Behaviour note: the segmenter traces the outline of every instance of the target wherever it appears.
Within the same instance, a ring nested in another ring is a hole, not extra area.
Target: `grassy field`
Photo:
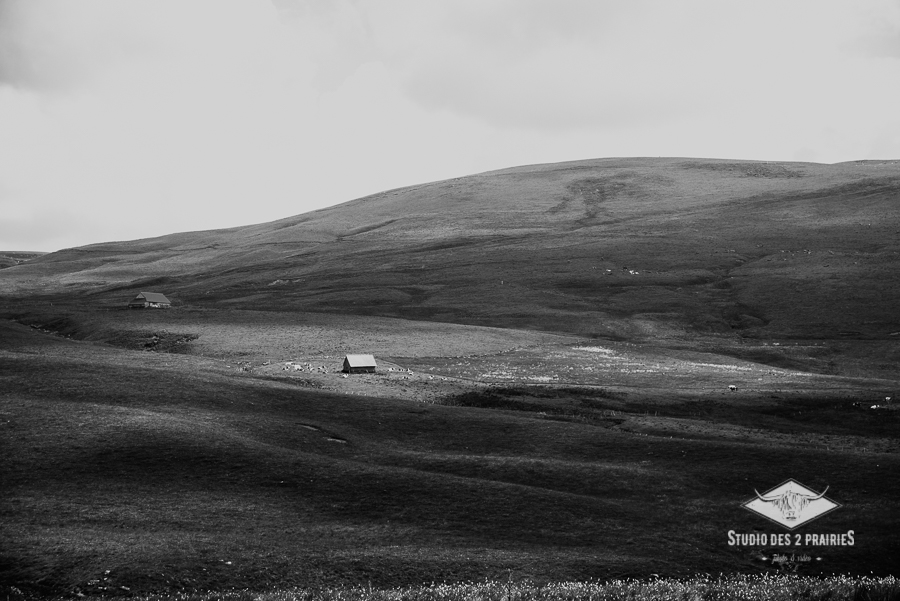
[[[174,599],[181,601],[461,601],[577,601],[585,600],[612,601],[631,599],[638,601],[680,601],[686,599],[704,599],[722,601],[792,601],[798,599],[817,601],[894,601],[900,598],[900,583],[893,577],[882,578],[833,576],[823,578],[801,577],[789,575],[723,576],[715,578],[706,575],[685,579],[654,578],[641,580],[619,579],[603,582],[565,582],[538,584],[533,582],[513,580],[511,573],[506,581],[487,581],[475,583],[435,584],[388,589],[380,589],[369,586],[293,589],[262,592],[238,590],[166,595],[148,595],[129,597],[141,601],[155,601],[159,599]],[[104,579],[97,579],[98,586],[105,592]],[[110,598],[107,593],[97,598]],[[96,598],[86,594],[85,599]]]
[[[757,489],[767,489],[792,476],[819,490],[827,486],[844,508],[799,530],[816,533],[856,532],[856,546],[802,549],[816,560],[796,567],[802,573],[891,573],[897,556],[900,412],[865,409],[885,382],[823,376],[797,376],[793,392],[779,379],[777,396],[726,390],[737,370],[721,370],[728,358],[682,354],[672,366],[693,373],[701,385],[673,393],[646,387],[533,383],[520,358],[540,356],[565,377],[575,355],[596,358],[590,342],[526,332],[481,329],[431,323],[409,328],[409,348],[440,350],[429,361],[396,353],[396,372],[342,378],[329,363],[329,373],[282,371],[252,336],[196,346],[205,334],[165,352],[127,348],[135,339],[116,335],[106,342],[65,338],[109,337],[118,321],[71,311],[55,325],[70,328],[54,334],[8,320],[0,328],[0,415],[3,431],[2,580],[11,586],[44,594],[90,592],[95,581],[132,592],[372,584],[384,587],[497,578],[510,573],[544,582],[647,575],[688,576],[697,572],[781,570],[770,557],[793,548],[728,546],[727,531],[768,532],[775,527],[739,507]],[[191,315],[172,312],[122,312],[129,320],[161,320],[177,333],[196,332]],[[355,322],[320,314],[315,325],[338,341]],[[473,362],[497,370],[508,359],[503,385],[476,381]],[[620,377],[615,361],[597,361],[595,378]],[[616,349],[628,362],[653,356],[653,349]],[[262,313],[255,319],[283,329],[287,323]],[[384,349],[405,347],[397,333]],[[769,366],[752,366],[755,375],[769,373]],[[237,325],[251,318],[237,311]]]
[[[620,593],[639,598],[716,597],[696,578],[683,588],[676,579],[707,573],[889,576],[900,559],[900,416],[897,400],[900,358],[900,195],[900,163],[864,162],[830,165],[665,159],[615,159],[524,167],[392,191],[269,224],[67,249],[4,268],[0,273],[0,581],[0,595],[148,595],[235,590],[289,597],[354,598],[373,587],[392,597],[451,595],[491,598],[512,582],[521,598],[553,596],[545,582],[619,582],[560,594],[600,599]],[[795,530],[799,535],[854,535],[854,545],[729,545],[728,532],[775,535],[785,530],[740,506],[790,477],[827,495],[842,507]],[[894,580],[837,580],[831,598],[896,593]],[[140,290],[164,292],[175,302],[172,310],[127,311],[121,307]],[[337,371],[344,353],[375,353],[379,372],[347,377]],[[814,580],[782,580],[786,596],[826,597]],[[747,598],[763,598],[766,580],[747,584]],[[421,588],[427,582],[463,583],[454,588]],[[619,581],[655,574],[664,580]]]

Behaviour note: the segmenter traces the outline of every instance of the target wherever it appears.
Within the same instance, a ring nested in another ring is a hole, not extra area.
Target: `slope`
[[[57,252],[2,271],[2,291],[8,298],[89,294],[93,305],[118,306],[138,289],[160,289],[183,304],[278,310],[313,310],[528,328],[621,339],[695,338],[706,335],[764,339],[836,339],[881,341],[887,349],[900,331],[897,291],[900,280],[900,161],[864,161],[832,165],[687,159],[607,159],[521,167],[384,192],[339,205],[270,223],[216,231],[180,233],[153,239],[99,244]]]
[[[0,501],[0,584],[52,595],[242,588],[256,589],[338,583],[386,585],[508,577],[548,580],[603,578],[652,573],[671,575],[776,569],[761,557],[781,548],[728,546],[726,531],[761,532],[766,523],[738,506],[757,487],[803,473],[803,483],[822,489],[827,485],[846,508],[803,529],[806,533],[856,533],[857,546],[801,549],[823,559],[805,572],[890,573],[896,556],[898,458],[894,448],[828,448],[803,436],[779,437],[781,431],[811,430],[845,437],[849,432],[872,443],[896,433],[898,413],[857,411],[846,398],[702,405],[709,426],[703,433],[656,431],[646,409],[679,412],[684,423],[699,407],[623,402],[617,417],[648,422],[636,430],[618,428],[615,420],[557,419],[542,412],[415,403],[395,399],[333,394],[280,381],[228,372],[219,361],[192,356],[122,350],[95,343],[71,341],[0,321],[0,436],[2,497]],[[569,394],[584,404],[615,400],[595,393]],[[507,405],[543,402],[546,409],[565,400],[525,397]]]

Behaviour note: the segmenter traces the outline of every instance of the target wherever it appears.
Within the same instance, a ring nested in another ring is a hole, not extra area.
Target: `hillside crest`
[[[68,294],[87,295],[85,302],[118,304],[138,290],[157,289],[184,305],[330,311],[553,330],[586,335],[619,337],[719,333],[756,337],[860,337],[886,339],[900,330],[897,296],[900,252],[900,161],[861,161],[831,165],[728,160],[623,158],[518,167],[382,192],[336,206],[264,224],[67,249],[3,270],[3,294],[9,297]]]

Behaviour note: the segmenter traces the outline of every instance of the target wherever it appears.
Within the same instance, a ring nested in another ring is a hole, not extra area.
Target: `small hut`
[[[128,308],[171,308],[171,302],[162,293],[146,292],[141,292],[128,304]]]
[[[344,359],[342,371],[346,373],[374,373],[376,370],[376,363],[372,354],[347,354]]]

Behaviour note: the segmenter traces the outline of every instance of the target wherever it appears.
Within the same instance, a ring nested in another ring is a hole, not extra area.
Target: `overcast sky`
[[[615,156],[671,156],[824,162],[900,157],[900,1],[896,0],[707,0],[0,0],[0,250],[52,250],[91,243],[266,222],[392,188],[518,165]]]

